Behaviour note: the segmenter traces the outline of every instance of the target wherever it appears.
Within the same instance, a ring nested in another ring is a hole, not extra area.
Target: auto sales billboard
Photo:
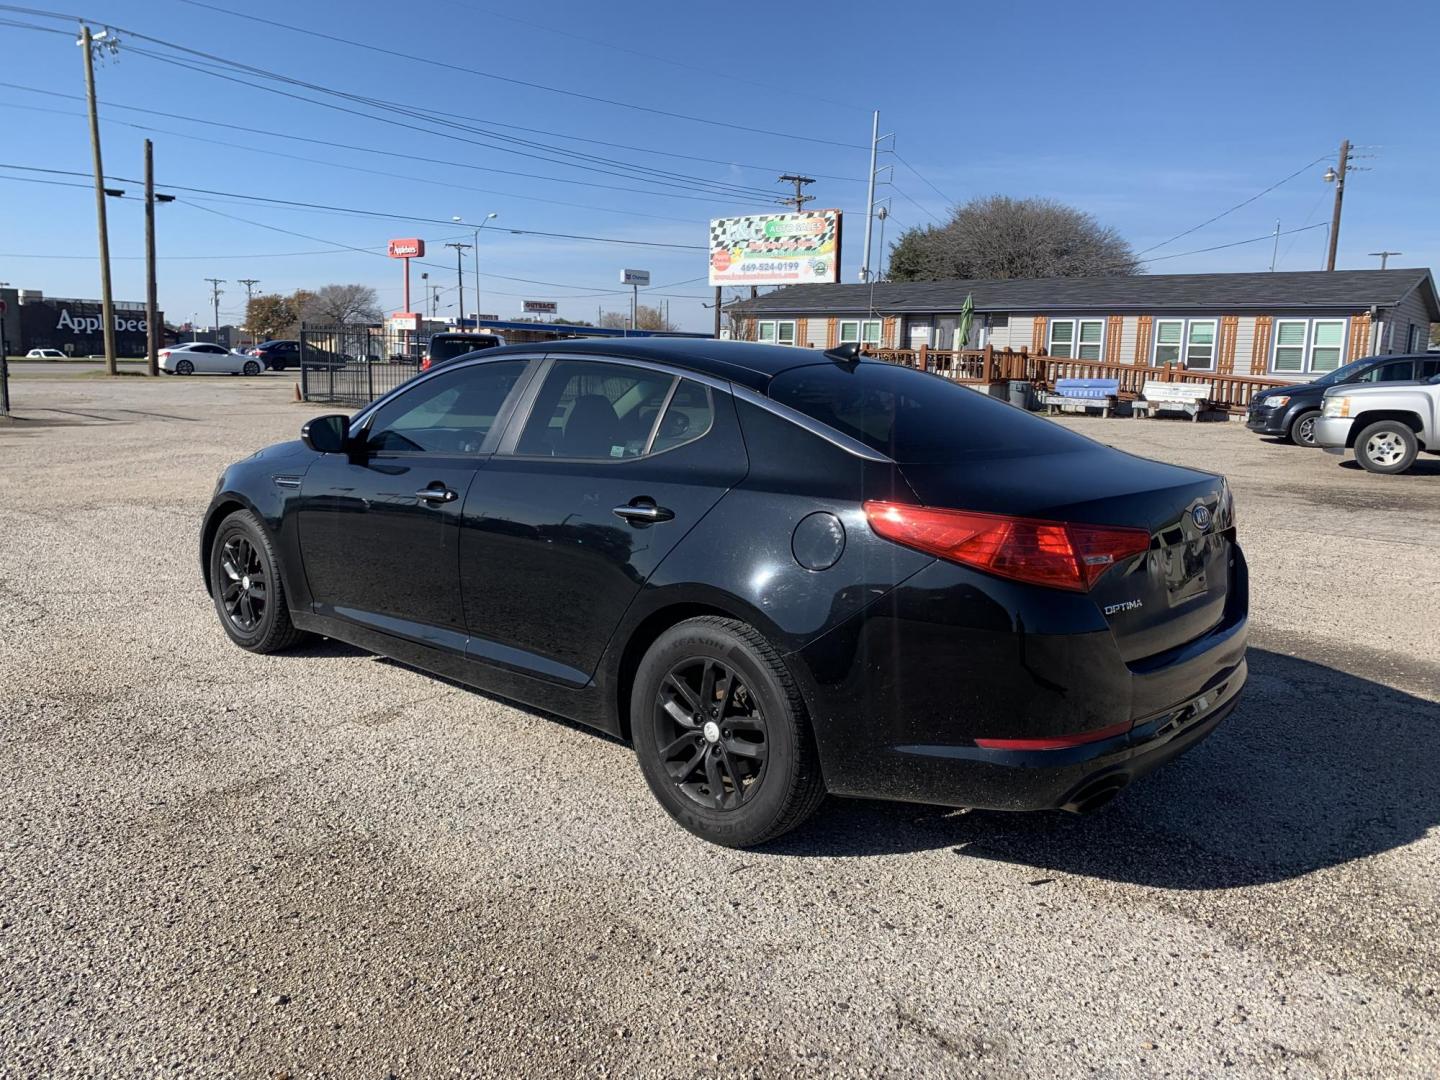
[[[750,285],[785,285],[803,283],[838,283],[841,252],[841,212],[838,208],[715,219],[710,222],[709,263],[710,286]]]

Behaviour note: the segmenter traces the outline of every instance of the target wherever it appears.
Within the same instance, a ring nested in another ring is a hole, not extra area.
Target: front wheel
[[[190,375],[194,373],[194,363],[188,360],[182,359],[175,364],[175,373],[181,375]]]
[[[1291,441],[1300,446],[1312,448],[1316,447],[1316,423],[1322,414],[1317,410],[1312,410],[1300,414],[1292,423],[1288,433]]]
[[[290,618],[276,556],[268,535],[257,517],[249,510],[238,510],[224,519],[217,532],[210,554],[210,577],[212,597],[223,627],[233,642],[250,651],[263,654],[287,649],[309,636],[295,627]]]
[[[1354,450],[1357,461],[1368,471],[1385,474],[1399,474],[1410,468],[1419,452],[1418,439],[1408,425],[1399,420],[1382,420],[1368,426],[1359,433],[1354,442]]]
[[[824,785],[802,696],[775,649],[753,627],[735,620],[709,616],[683,621],[660,636],[639,664],[631,699],[632,736],[642,771],[655,797],[676,821],[694,834],[720,845],[740,848],[761,844],[797,827],[812,814],[824,797]]]

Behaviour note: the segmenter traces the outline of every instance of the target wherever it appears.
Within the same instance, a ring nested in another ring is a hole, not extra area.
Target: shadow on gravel
[[[1416,459],[1410,468],[1402,476],[1440,476],[1440,458],[1429,457],[1422,455]],[[1340,468],[1357,472],[1364,472],[1363,467],[1352,458],[1347,458],[1339,463]]]
[[[1418,839],[1440,824],[1440,750],[1433,736],[1440,727],[1440,705],[1322,665],[1254,648],[1250,649],[1251,680],[1239,708],[1204,744],[1135,784],[1110,807],[1096,815],[971,813],[913,806],[834,800],[807,826],[765,849],[772,854],[842,857],[952,847],[958,856],[1004,861],[1034,868],[1038,879],[1053,871],[1171,889],[1213,889],[1279,881],[1390,850]]]

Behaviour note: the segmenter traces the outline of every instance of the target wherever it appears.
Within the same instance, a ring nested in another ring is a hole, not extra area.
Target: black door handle
[[[675,517],[673,510],[658,506],[652,500],[636,498],[629,504],[616,507],[612,512],[622,519],[635,524],[651,524],[671,520]]]
[[[432,503],[442,503],[454,501],[458,497],[456,492],[440,485],[439,487],[427,487],[416,492],[415,497],[419,500]]]

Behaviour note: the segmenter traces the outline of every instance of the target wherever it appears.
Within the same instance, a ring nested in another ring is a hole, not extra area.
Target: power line
[[[945,201],[948,206],[953,207],[958,204],[935,185],[895,151],[892,146],[891,152],[897,161],[905,167]]]
[[[392,220],[451,226],[453,222],[419,216],[343,207],[330,205],[171,184],[165,184],[166,189],[196,194],[209,195],[270,204]],[[544,231],[520,228],[506,227],[505,231],[514,234],[615,244],[619,245],[684,250],[708,250],[704,245],[684,244]],[[68,176],[84,176],[82,172],[0,163],[0,168]],[[109,179],[127,183],[140,183],[132,178],[113,176]]]
[[[1277,235],[1284,236],[1309,231],[1317,228],[1326,227],[1327,223],[1319,223],[1289,230],[1285,230],[1278,233],[1272,231],[1260,236],[1180,253],[1133,260],[1142,263],[1147,263],[1185,257],[1192,255],[1211,252],[1263,241],[1273,241]],[[1119,267],[1127,265],[1122,263],[1113,265]]]
[[[683,114],[565,89],[477,70],[473,67],[447,63],[432,57],[424,57],[289,24],[195,0],[181,1],[224,14],[305,35],[423,64],[427,69],[444,68],[465,74],[575,98],[682,120],[752,133],[849,149],[866,149],[857,145],[810,136],[751,127],[731,122]],[[33,12],[0,4],[0,10],[19,10],[27,15]]]
[[[1142,255],[1167,245],[1207,226],[1250,204],[1298,176],[1322,161],[1327,160],[1328,155],[1322,155],[1269,187],[1222,212],[1162,242],[1144,249],[1137,254]],[[1273,231],[1270,236],[1274,236]]]

